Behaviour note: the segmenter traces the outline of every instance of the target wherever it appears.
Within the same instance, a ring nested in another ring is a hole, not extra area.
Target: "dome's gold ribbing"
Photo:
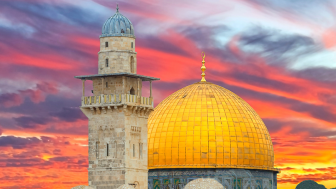
[[[201,71],[202,69],[202,75],[201,73],[202,77],[201,82],[206,82],[205,77],[205,69],[206,71],[205,63],[205,59],[204,61],[205,57],[205,53],[203,51],[202,54],[204,54],[202,64]]]
[[[266,127],[261,119],[251,106],[238,96],[225,88],[219,86],[205,81],[201,81],[181,89],[169,96],[159,104],[151,114],[148,120],[148,165],[149,169],[169,168],[234,168],[253,169],[278,170],[274,168],[274,155],[272,143],[270,136]]]

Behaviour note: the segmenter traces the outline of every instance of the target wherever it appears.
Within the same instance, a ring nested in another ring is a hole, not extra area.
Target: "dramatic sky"
[[[0,0],[0,188],[6,189],[27,188],[41,189],[70,188],[76,185],[87,184],[87,119],[79,110],[81,94],[81,80],[74,79],[74,75],[97,74],[97,54],[99,50],[99,37],[104,21],[115,13],[115,5],[119,2],[120,12],[131,20],[135,29],[138,66],[138,74],[162,78],[153,84],[154,90],[155,105],[175,91],[200,80],[201,52],[206,51],[206,79],[230,90],[243,98],[257,111],[264,121],[270,133],[274,146],[276,167],[281,168],[282,172],[278,176],[278,185],[280,189],[294,188],[296,184],[303,180],[311,179],[323,184],[328,188],[336,187],[336,14],[336,1],[326,0],[180,0],[169,1],[151,0],[113,1],[105,0]],[[142,96],[149,95],[147,84]],[[93,83],[87,82],[87,95]]]

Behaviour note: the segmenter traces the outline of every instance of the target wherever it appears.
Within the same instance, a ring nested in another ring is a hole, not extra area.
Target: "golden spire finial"
[[[205,72],[206,68],[204,64],[205,62],[204,58],[205,60],[205,54],[203,51],[202,54],[204,54],[202,64],[201,71],[202,69],[202,75],[201,73],[202,77],[201,83],[202,82],[206,82],[205,77]]]

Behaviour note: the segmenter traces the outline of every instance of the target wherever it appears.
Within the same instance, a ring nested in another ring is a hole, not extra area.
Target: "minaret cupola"
[[[103,37],[122,36],[131,37],[135,38],[134,33],[134,29],[132,24],[131,21],[119,12],[119,8],[117,5],[117,12],[112,16],[108,19],[106,20],[102,28],[102,35],[99,37]]]

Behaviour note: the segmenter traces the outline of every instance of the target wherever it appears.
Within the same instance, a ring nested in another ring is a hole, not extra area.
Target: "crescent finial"
[[[205,52],[202,52],[203,56],[202,67],[201,68],[202,72],[201,76],[202,76],[201,82],[206,82],[205,77],[205,72],[206,68],[204,64],[205,64],[205,59],[204,61],[205,57]]]

